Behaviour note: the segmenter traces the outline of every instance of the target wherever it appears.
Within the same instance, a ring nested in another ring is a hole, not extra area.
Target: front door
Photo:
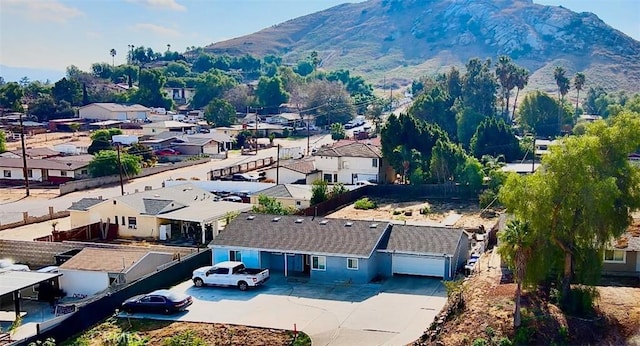
[[[49,180],[48,171],[47,169],[42,169],[42,182],[47,182]]]
[[[310,275],[311,269],[311,255],[306,255],[305,253],[304,258],[303,271],[306,275]]]

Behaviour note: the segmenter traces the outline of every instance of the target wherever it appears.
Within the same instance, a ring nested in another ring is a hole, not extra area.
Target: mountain
[[[406,84],[422,75],[440,72],[452,65],[461,66],[471,58],[475,57],[495,59],[499,55],[509,55],[520,65],[532,71],[529,87],[554,91],[553,67],[560,65],[566,67],[569,77],[579,71],[585,72],[587,79],[586,87],[598,85],[610,90],[640,91],[640,43],[609,26],[592,13],[576,13],[565,8],[535,4],[530,0],[371,0],[360,3],[339,5],[326,10],[287,21],[252,34],[212,44],[204,48],[207,53],[239,55],[247,53],[259,56],[274,54],[283,56],[289,64],[308,56],[311,51],[317,51],[322,61],[321,67],[332,69],[347,68],[381,86],[384,80],[388,83]]]
[[[33,81],[38,80],[44,82],[48,80],[52,83],[54,83],[66,75],[65,71],[50,70],[33,68],[15,67],[8,66],[4,65],[0,65],[0,76],[4,78],[5,82],[18,82],[22,78],[26,76]]]

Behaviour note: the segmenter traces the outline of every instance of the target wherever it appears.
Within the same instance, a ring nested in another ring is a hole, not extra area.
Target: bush
[[[357,209],[363,210],[374,209],[377,207],[376,203],[368,198],[365,197],[358,200],[354,203],[354,208]]]
[[[481,209],[483,209],[489,206],[492,202],[495,204],[494,200],[497,196],[497,195],[493,190],[487,189],[482,192],[479,196],[479,205]]]
[[[186,331],[171,337],[165,339],[163,343],[166,346],[180,346],[184,345],[197,346],[205,346],[206,344],[203,339],[197,336],[191,331]]]
[[[402,214],[403,211],[398,209],[394,209],[392,212],[393,215],[398,215]]]

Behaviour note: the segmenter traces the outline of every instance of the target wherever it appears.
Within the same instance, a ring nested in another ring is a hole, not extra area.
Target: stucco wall
[[[268,268],[261,263],[260,252],[255,250],[242,249],[226,248],[212,248],[212,263],[214,264],[226,261],[229,261],[229,251],[233,250],[237,250],[241,252],[241,261],[249,268]]]
[[[137,264],[127,270],[125,276],[128,283],[150,273],[157,271],[157,268],[162,265],[168,263],[172,261],[174,256],[172,253],[168,253],[150,252],[145,255]]]
[[[85,295],[89,296],[108,288],[109,282],[108,274],[103,272],[91,271],[81,271],[60,269],[61,277],[59,278],[60,288],[66,292],[67,296],[71,297],[75,294]]]
[[[626,253],[626,263],[606,263],[608,262],[603,263],[602,270],[605,272],[639,272],[640,275],[640,269],[638,266],[640,261],[638,258],[638,252],[628,251]]]
[[[359,258],[359,270],[353,270],[347,269],[347,257],[334,257],[326,256],[326,270],[324,271],[311,269],[311,280],[321,282],[339,282],[366,283],[370,281],[373,277],[370,278],[369,265],[375,266],[375,260],[372,264],[368,259]]]

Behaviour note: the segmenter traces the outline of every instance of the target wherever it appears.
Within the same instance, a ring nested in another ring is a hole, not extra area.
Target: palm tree
[[[558,108],[558,126],[559,134],[563,133],[562,132],[562,120],[561,118],[562,108],[564,105],[564,97],[568,92],[570,88],[570,80],[566,76],[566,72],[564,68],[560,66],[556,66],[554,70],[554,77],[558,90],[559,107]]]
[[[521,323],[521,296],[522,284],[525,278],[525,274],[528,261],[529,261],[533,251],[533,244],[529,224],[521,220],[516,219],[509,221],[505,229],[499,234],[500,245],[498,249],[499,253],[508,265],[514,272],[514,279],[517,284],[515,301],[514,322],[514,327],[519,327]]]
[[[517,90],[514,100],[513,108],[512,119],[515,119],[516,110],[519,93],[528,83],[529,76],[529,72],[528,70],[524,68],[518,67],[516,71],[515,79],[515,83]]]
[[[574,77],[574,86],[577,92],[576,104],[575,111],[576,116],[578,112],[579,96],[581,90],[582,90],[586,80],[585,74],[581,72],[578,72]]]
[[[112,58],[112,66],[115,66],[115,61],[116,51],[115,49],[111,49],[110,52],[110,54]]]

